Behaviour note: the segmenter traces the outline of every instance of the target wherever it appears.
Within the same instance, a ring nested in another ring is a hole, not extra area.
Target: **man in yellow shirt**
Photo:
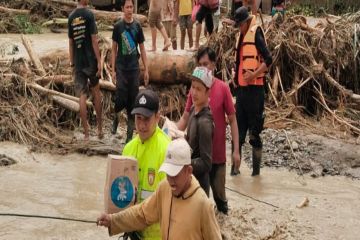
[[[135,117],[135,125],[138,135],[125,146],[122,153],[123,156],[130,156],[136,158],[138,161],[138,166],[139,170],[138,175],[139,182],[137,192],[137,202],[140,203],[146,199],[157,189],[158,185],[165,177],[165,173],[158,173],[159,169],[165,158],[166,150],[171,139],[157,126],[160,118],[159,107],[159,99],[156,93],[147,89],[142,91],[137,95],[132,113]],[[138,234],[140,239],[151,240],[156,240],[161,239],[160,228],[159,224],[155,224],[146,228],[146,229]]]
[[[192,33],[193,25],[191,17],[192,13],[193,5],[193,0],[174,0],[176,1],[174,5],[175,13],[174,13],[176,21],[180,22],[179,23],[181,33],[180,48],[184,50],[185,44],[185,40],[186,32],[187,32],[189,40],[189,48],[192,48],[193,44],[193,38]]]
[[[168,148],[165,161],[162,165],[159,171],[166,173],[167,177],[167,181],[162,181],[156,191],[150,197],[140,204],[115,214],[102,214],[97,220],[97,224],[103,226],[108,227],[110,236],[123,232],[140,230],[156,222],[160,223],[162,239],[181,240],[222,240],[219,226],[216,220],[213,205],[192,174],[191,157],[191,150],[186,140],[180,138],[171,142]]]

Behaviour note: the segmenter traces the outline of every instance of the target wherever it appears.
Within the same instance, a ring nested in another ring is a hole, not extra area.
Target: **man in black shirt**
[[[256,22],[256,17],[249,14],[247,8],[243,6],[237,9],[234,16],[235,24],[240,30],[240,35],[237,40],[236,51],[236,66],[234,83],[237,87],[236,92],[236,111],[239,133],[240,155],[241,153],[241,147],[245,142],[247,131],[249,132],[250,143],[253,149],[253,169],[252,176],[260,175],[260,168],[262,153],[262,142],[260,136],[264,122],[264,93],[265,73],[272,62],[272,58],[267,48],[264,34],[262,29]]]
[[[112,133],[115,134],[116,132],[119,120],[118,113],[126,107],[128,117],[127,128],[127,135],[126,142],[129,142],[132,138],[135,125],[134,124],[134,117],[131,113],[137,95],[139,91],[139,81],[140,71],[138,58],[141,56],[144,67],[144,82],[145,86],[148,85],[149,78],[147,60],[144,44],[145,39],[140,23],[133,18],[133,13],[134,5],[133,0],[124,0],[122,3],[122,9],[124,13],[124,18],[120,20],[115,24],[112,37],[112,55],[111,59],[112,65],[112,79],[115,85],[116,83],[115,106],[115,115],[112,129]],[[138,44],[140,49],[140,55],[138,51]]]
[[[74,67],[75,81],[75,88],[78,96],[80,94],[80,115],[84,130],[84,139],[89,140],[89,128],[87,120],[87,108],[86,104],[88,89],[91,88],[94,99],[98,129],[98,137],[103,138],[102,127],[102,120],[101,97],[99,83],[99,78],[101,69],[100,64],[100,55],[97,37],[97,29],[93,13],[87,9],[87,7],[89,0],[78,0],[78,6],[70,15],[68,21],[69,52],[70,56],[70,66]]]

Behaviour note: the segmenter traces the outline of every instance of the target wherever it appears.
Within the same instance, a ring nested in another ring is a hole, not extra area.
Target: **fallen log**
[[[31,46],[31,44],[28,39],[25,35],[21,35],[21,37],[23,44],[25,47],[31,60],[35,67],[36,72],[41,76],[47,75],[37,55],[33,50]]]
[[[0,6],[0,12],[5,13],[17,15],[26,15],[30,14],[30,10],[16,9],[7,8],[2,6]]]
[[[36,83],[28,83],[27,86],[37,90],[46,94],[59,96],[69,100],[74,101],[78,103],[79,103],[79,98],[63,93],[50,89],[45,88]],[[93,105],[90,101],[86,101],[87,105],[91,107]]]
[[[120,19],[124,17],[124,13],[119,11],[114,12],[108,11],[104,11],[92,9],[91,10],[95,16],[95,19],[98,20],[109,20],[115,22]],[[146,24],[147,22],[148,21],[146,16],[139,14],[133,14],[133,18],[139,22],[142,25]]]
[[[49,97],[55,102],[61,106],[65,108],[74,112],[78,112],[80,111],[80,107],[79,103],[76,102],[62,97],[60,96],[56,96],[57,95]]]
[[[157,52],[150,52],[146,53],[147,57],[149,72],[149,82],[152,83],[178,84],[181,83],[190,83],[190,75],[195,66],[195,61],[192,52],[181,50],[175,50],[177,51]],[[141,80],[143,78],[143,74],[144,68],[140,57]]]
[[[73,7],[73,8],[77,7],[77,2],[75,2],[64,0],[49,0],[54,3],[55,3],[69,7]]]
[[[49,82],[53,82],[57,84],[64,84],[64,83],[72,81],[72,76],[70,75],[55,75],[51,76],[46,76],[34,79],[36,80],[34,81],[43,84],[48,84]]]
[[[116,90],[116,86],[111,82],[109,81],[101,80],[99,81],[100,87],[101,89],[105,89],[107,90],[114,91]]]
[[[51,20],[47,21],[42,24],[43,27],[46,27],[52,25],[61,25],[65,27],[66,27],[68,23],[68,19],[66,18],[54,18]]]

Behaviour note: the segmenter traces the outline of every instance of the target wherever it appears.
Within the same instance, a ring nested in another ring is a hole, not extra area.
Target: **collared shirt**
[[[171,240],[222,240],[219,226],[215,217],[214,209],[213,205],[199,185],[198,181],[192,176],[191,184],[188,190],[180,197],[173,197],[169,183],[165,180],[160,183],[159,187],[153,195],[142,203],[118,213],[111,215],[111,225],[109,228],[109,234],[114,235],[123,232],[129,232],[142,229],[156,222],[160,222],[162,240]]]

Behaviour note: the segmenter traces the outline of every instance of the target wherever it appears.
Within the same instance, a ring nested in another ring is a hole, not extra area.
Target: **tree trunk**
[[[76,102],[62,97],[60,96],[51,96],[51,99],[57,103],[61,106],[65,108],[74,112],[78,112],[80,111],[80,107],[79,103]]]
[[[150,83],[162,83],[169,84],[190,83],[190,75],[195,66],[194,56],[192,52],[181,50],[175,50],[177,51],[155,52],[150,52],[146,53],[147,57],[148,66]],[[144,68],[140,57],[141,79],[143,79],[143,74]]]

